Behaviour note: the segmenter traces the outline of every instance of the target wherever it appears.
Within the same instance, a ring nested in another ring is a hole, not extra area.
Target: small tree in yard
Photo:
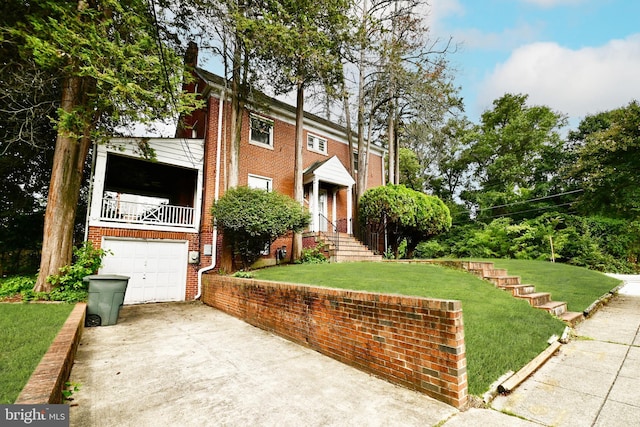
[[[407,257],[411,258],[418,243],[427,238],[447,230],[451,227],[451,218],[449,210],[441,199],[407,188],[403,185],[388,185],[370,189],[365,192],[359,201],[359,213],[361,220],[379,232],[386,232],[388,240],[397,259],[399,245],[406,239],[407,247]]]
[[[310,224],[310,214],[290,197],[279,193],[245,187],[238,187],[227,191],[212,207],[213,219],[221,229],[230,245],[234,255],[241,256],[244,269],[248,269],[260,256],[266,245],[270,245],[279,237],[291,231],[298,232]]]

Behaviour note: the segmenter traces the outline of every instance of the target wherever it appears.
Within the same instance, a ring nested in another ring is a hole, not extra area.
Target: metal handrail
[[[328,237],[330,241],[332,241],[335,246],[336,251],[340,250],[339,249],[339,239],[340,241],[338,227],[330,220],[326,216],[321,213],[318,213],[318,227],[322,223],[323,219],[327,224],[327,231],[330,227],[333,231],[331,232],[318,230],[319,232],[324,233]]]

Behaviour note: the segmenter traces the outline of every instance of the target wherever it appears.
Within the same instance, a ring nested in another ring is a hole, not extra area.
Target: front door
[[[327,227],[328,219],[327,221],[328,209],[328,199],[327,201],[328,195],[327,190],[319,190],[318,201],[319,225],[319,231],[327,232]]]

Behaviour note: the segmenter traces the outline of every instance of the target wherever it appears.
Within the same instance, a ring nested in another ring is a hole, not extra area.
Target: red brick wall
[[[273,136],[273,149],[251,144],[249,142],[250,127],[249,112],[244,111],[239,164],[239,185],[246,185],[248,174],[254,174],[272,179],[274,190],[293,197],[294,189],[295,124],[274,119],[269,113],[255,112],[274,121]],[[212,225],[211,207],[214,202],[214,192],[216,173],[220,174],[219,196],[223,195],[226,187],[228,172],[231,129],[231,110],[229,102],[223,103],[223,121],[220,171],[215,171],[218,131],[219,105],[218,92],[208,98],[207,128],[205,142],[203,213],[201,226],[202,240],[200,246],[202,266],[210,265],[210,257],[202,257],[202,248],[206,240],[211,240]],[[303,167],[306,168],[315,162],[326,160],[336,154],[345,167],[349,168],[348,146],[317,132],[313,133],[327,138],[327,156],[310,151],[306,147],[307,130],[304,134]],[[376,155],[370,155],[370,161],[368,183],[369,187],[382,185],[382,169],[380,157]],[[347,203],[346,188],[338,191],[336,212],[339,219],[346,218],[346,207]],[[289,255],[291,251],[291,237],[285,237],[272,246],[272,250],[268,258],[275,259],[275,248],[285,244]],[[341,231],[346,231],[346,224],[337,224]],[[329,214],[332,210],[332,198],[329,197]]]
[[[463,408],[467,402],[467,380],[463,320],[460,302],[322,288],[301,285],[276,283],[206,274],[203,278],[203,302],[242,319],[251,324],[312,348],[326,355],[400,385],[420,391],[457,408]]]

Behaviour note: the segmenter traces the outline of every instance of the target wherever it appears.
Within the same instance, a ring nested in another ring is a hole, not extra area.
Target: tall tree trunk
[[[294,199],[303,206],[304,202],[303,173],[303,142],[304,120],[304,83],[301,78],[297,84],[296,120],[295,143],[295,152],[294,159],[295,163],[294,170]],[[301,258],[302,252],[302,233],[294,233],[292,248],[292,260],[297,260]]]
[[[59,269],[71,263],[73,248],[73,227],[78,204],[84,165],[90,146],[90,132],[92,123],[84,123],[84,128],[81,136],[75,135],[61,128],[58,130],[45,217],[41,261],[38,277],[34,288],[35,292],[48,292],[53,288],[47,281],[47,276],[59,273]],[[92,84],[87,78],[77,77],[68,77],[63,82],[61,108],[65,113],[72,113],[76,108],[84,106],[87,94],[92,92]]]

